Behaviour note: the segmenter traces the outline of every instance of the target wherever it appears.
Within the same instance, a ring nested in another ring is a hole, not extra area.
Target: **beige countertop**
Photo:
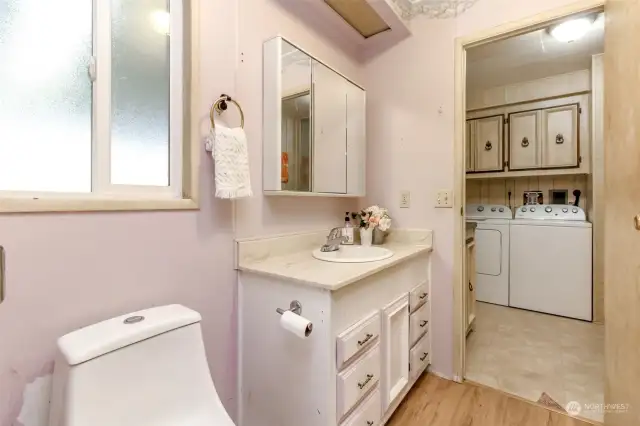
[[[334,291],[412,258],[432,251],[432,232],[427,230],[400,230],[391,234],[386,243],[382,246],[394,252],[392,257],[380,261],[361,263],[336,263],[317,260],[312,255],[312,251],[321,245],[327,232],[301,234],[290,236],[273,237],[262,239],[238,240],[238,270],[287,280]]]

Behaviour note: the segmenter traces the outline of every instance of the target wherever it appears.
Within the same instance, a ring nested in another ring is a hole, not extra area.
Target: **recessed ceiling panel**
[[[351,26],[359,32],[365,39],[386,31],[391,29],[387,24],[377,13],[366,0],[325,0],[325,3],[329,6],[347,22]]]

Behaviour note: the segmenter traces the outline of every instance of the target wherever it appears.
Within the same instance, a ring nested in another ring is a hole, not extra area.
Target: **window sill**
[[[51,198],[47,199],[6,199],[0,199],[0,214],[5,213],[83,212],[137,211],[199,210],[199,205],[194,199],[177,199],[171,200],[167,199],[163,200],[155,199],[138,199],[134,200],[122,199],[55,199]]]

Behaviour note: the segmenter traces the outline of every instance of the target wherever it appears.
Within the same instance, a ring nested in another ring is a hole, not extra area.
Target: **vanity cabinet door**
[[[382,378],[383,408],[383,413],[391,405],[409,382],[409,298],[407,293],[391,303],[383,309],[383,331],[382,338],[383,346],[382,365],[383,369]]]
[[[366,162],[366,98],[365,91],[350,82],[346,82],[347,92],[347,96],[346,100],[347,104],[346,110],[347,130],[347,193],[355,195],[365,196]]]
[[[314,60],[312,68],[313,84],[312,88],[313,142],[313,153],[312,180],[313,192],[322,193],[338,193],[345,194],[347,190],[347,148],[346,144],[347,108],[347,86],[348,82],[338,74],[323,64]]]
[[[474,171],[503,171],[503,129],[504,117],[500,115],[498,116],[489,117],[473,120],[475,123],[475,164]]]
[[[509,123],[510,133],[509,144],[510,148],[509,167],[510,170],[518,170],[538,168],[540,164],[540,148],[538,124],[539,122],[539,111],[528,111],[519,113],[509,114]]]
[[[577,104],[546,109],[541,112],[542,116],[543,141],[542,144],[542,166],[546,168],[567,167],[575,167],[579,165],[578,148],[579,139],[578,134],[579,112]]]

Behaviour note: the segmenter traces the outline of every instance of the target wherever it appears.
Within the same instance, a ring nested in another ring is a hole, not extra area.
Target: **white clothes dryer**
[[[478,224],[475,233],[476,255],[476,300],[500,305],[507,306],[509,301],[509,268],[510,224],[513,218],[511,208],[502,205],[467,204],[466,209],[466,221]]]

